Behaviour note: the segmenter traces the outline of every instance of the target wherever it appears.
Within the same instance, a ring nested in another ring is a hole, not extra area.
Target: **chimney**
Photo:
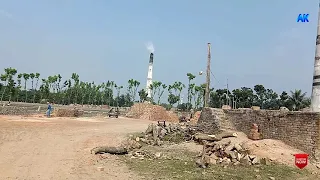
[[[312,86],[311,105],[311,111],[316,112],[320,112],[320,2],[319,4],[318,21],[317,28],[316,45],[315,54],[314,65],[313,82]]]
[[[150,57],[149,62],[151,65],[153,62],[153,53],[150,53]]]

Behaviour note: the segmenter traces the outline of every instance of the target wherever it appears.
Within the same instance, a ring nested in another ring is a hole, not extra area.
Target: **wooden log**
[[[205,134],[201,133],[195,134],[194,138],[199,141],[205,140],[210,141],[219,141],[223,139],[224,138],[233,137],[237,137],[237,133],[224,132],[216,135],[214,135]]]
[[[128,152],[126,148],[124,147],[114,147],[104,146],[100,146],[102,147],[97,147],[92,149],[91,152],[93,154],[104,153],[115,154],[120,155],[127,154]]]

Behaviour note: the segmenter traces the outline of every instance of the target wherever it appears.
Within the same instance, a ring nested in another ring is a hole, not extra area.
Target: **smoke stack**
[[[149,63],[153,63],[153,53],[150,53],[150,56]]]
[[[152,90],[151,92],[150,86],[152,83],[152,77],[153,65],[153,61],[154,55],[155,54],[151,53],[150,54],[148,69],[147,80],[146,91],[148,95],[147,97],[151,98],[151,96]]]
[[[314,68],[313,81],[312,87],[311,104],[311,111],[316,112],[320,112],[320,2],[319,5],[318,19],[317,32],[316,42],[315,57]]]

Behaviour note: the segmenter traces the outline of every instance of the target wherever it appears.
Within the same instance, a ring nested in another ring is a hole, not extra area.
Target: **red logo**
[[[307,166],[308,162],[308,156],[310,155],[306,154],[295,154],[295,164],[298,168],[302,169]]]

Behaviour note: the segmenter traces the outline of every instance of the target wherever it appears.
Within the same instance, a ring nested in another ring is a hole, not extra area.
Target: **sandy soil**
[[[38,180],[83,179],[87,180],[92,179],[98,180],[105,179],[141,179],[136,175],[131,172],[113,156],[109,157],[107,163],[99,164],[99,156],[90,154],[90,150],[95,147],[101,145],[118,145],[127,133],[134,132],[144,131],[147,127],[150,121],[122,118],[115,119],[113,118],[55,118],[33,117],[7,116],[0,116],[0,179],[7,180],[11,179]],[[105,169],[102,171],[97,170],[101,167]]]

